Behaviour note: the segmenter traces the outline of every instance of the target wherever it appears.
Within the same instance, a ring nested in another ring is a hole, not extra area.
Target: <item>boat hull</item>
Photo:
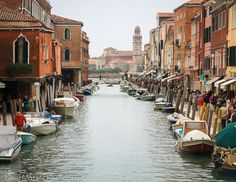
[[[54,106],[53,108],[57,114],[62,115],[62,117],[65,117],[63,118],[68,117],[73,117],[75,114],[77,107],[76,106],[68,107],[60,107]]]
[[[18,132],[18,136],[20,136],[22,140],[22,144],[25,145],[32,143],[36,141],[36,136],[30,133]]]
[[[151,95],[146,95],[148,96],[142,96],[141,95],[140,100],[145,101],[154,101],[155,100],[155,96]]]
[[[127,92],[129,88],[128,86],[121,86],[120,89],[121,92]]]
[[[18,156],[20,152],[22,143],[22,142],[21,138],[18,143],[12,148],[14,149],[9,149],[9,153],[8,154],[3,156],[4,155],[0,155],[0,161],[9,162],[10,162],[16,159]]]
[[[155,103],[155,110],[162,110],[165,106],[166,102],[157,102],[159,103]]]
[[[203,140],[199,140],[195,141],[187,142],[183,142],[179,145],[181,146],[180,149],[181,151],[191,153],[211,153],[213,151],[214,147],[214,143],[213,141]]]
[[[36,126],[32,126],[30,132],[31,133],[37,136],[44,135],[49,135],[56,132],[57,129],[56,124],[44,124],[42,125]]]

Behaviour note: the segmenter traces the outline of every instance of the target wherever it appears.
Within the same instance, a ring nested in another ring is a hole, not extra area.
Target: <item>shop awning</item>
[[[176,75],[172,75],[166,78],[162,79],[162,82],[164,82],[175,77],[176,77]]]
[[[236,82],[236,78],[229,80],[225,82],[220,85],[220,88],[223,89],[227,86]]]
[[[214,84],[215,87],[219,88],[221,84],[232,79],[233,78],[229,78],[227,77],[221,80],[216,81]]]
[[[146,72],[143,72],[138,75],[141,76],[145,75]]]
[[[5,83],[1,82],[0,83],[0,88],[5,88]]]
[[[215,77],[205,83],[205,85],[210,85],[219,80],[221,78],[219,77]]]
[[[162,73],[153,80],[157,80],[160,81],[161,80],[164,75],[165,77],[165,73]]]
[[[145,75],[149,75],[156,72],[157,71],[152,70],[150,71]]]
[[[174,80],[180,80],[180,79],[184,77],[182,76],[177,76],[175,77],[174,77],[170,79],[167,80],[167,82],[170,82]]]

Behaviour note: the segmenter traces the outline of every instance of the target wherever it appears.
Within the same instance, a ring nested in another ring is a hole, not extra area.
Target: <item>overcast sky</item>
[[[174,11],[172,10],[187,0],[50,0],[53,8],[53,13],[62,16],[73,19],[82,21],[84,24],[83,30],[87,32],[90,40],[90,56],[92,57],[101,55],[104,48],[111,47],[121,50],[132,50],[132,38],[135,26],[140,25],[143,37],[143,45],[148,43],[149,37],[149,30],[155,27],[156,25],[155,17],[157,12],[162,11]]]

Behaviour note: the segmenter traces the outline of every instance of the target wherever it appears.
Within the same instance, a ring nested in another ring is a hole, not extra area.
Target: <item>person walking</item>
[[[17,129],[17,131],[23,131],[23,127],[26,123],[26,119],[24,115],[22,113],[18,112],[17,111],[15,118],[14,119],[14,123]]]

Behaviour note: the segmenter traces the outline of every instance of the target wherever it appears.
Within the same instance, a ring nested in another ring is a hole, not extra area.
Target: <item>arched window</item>
[[[68,48],[67,47],[64,51],[64,55],[65,61],[70,61],[71,57],[70,49]]]
[[[29,63],[29,42],[24,38],[26,37],[21,36],[17,38],[17,39],[14,43],[14,63],[27,63],[25,64]]]
[[[70,29],[66,28],[64,31],[64,39],[66,40],[70,40],[71,38],[71,33]]]

